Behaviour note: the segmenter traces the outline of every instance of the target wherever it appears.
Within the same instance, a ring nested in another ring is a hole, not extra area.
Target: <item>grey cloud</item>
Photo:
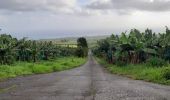
[[[25,2],[25,0],[21,1],[23,0],[1,0],[0,3],[0,9],[2,10],[17,11],[31,11],[41,9],[43,9],[43,5],[42,7],[43,3],[39,4],[35,2],[35,1],[31,3],[28,1]]]
[[[72,9],[75,6],[76,0],[71,0],[73,1],[67,0],[0,0],[0,10],[16,11],[24,12],[27,11],[35,11],[39,10],[60,11],[60,10],[62,11],[66,10],[64,11],[68,11],[68,9]]]
[[[96,1],[91,3],[86,6],[87,8],[92,9],[97,9],[104,10],[109,9],[124,10],[136,10],[151,11],[170,11],[170,1],[168,0],[151,0],[153,1],[149,0],[104,0],[100,1]]]
[[[11,11],[15,13],[15,12],[19,12],[38,11],[49,11],[53,12],[57,14],[59,13],[66,14],[72,14],[84,16],[88,15],[98,15],[107,13],[107,11],[116,12],[121,15],[128,14],[132,14],[130,13],[134,10],[153,11],[170,11],[170,0],[153,0],[153,2],[149,2],[152,0],[86,0],[86,2],[81,0],[0,0],[0,12],[4,11],[12,13],[11,12]]]

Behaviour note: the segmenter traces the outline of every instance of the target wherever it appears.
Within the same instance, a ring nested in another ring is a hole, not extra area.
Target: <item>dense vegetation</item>
[[[10,35],[3,34],[1,35],[0,36],[0,64],[2,65],[7,64],[11,64],[15,62],[16,61],[21,61],[34,62],[42,60],[46,60],[55,59],[56,57],[65,56],[76,56],[77,54],[77,48],[78,50],[81,48],[88,48],[86,39],[84,38],[79,38],[77,42],[78,42],[78,48],[74,47],[57,45],[51,41],[47,42],[48,41],[38,41],[28,40],[25,38],[19,40],[15,38],[14,38]],[[86,55],[84,53],[87,53],[87,49],[86,52],[83,49],[83,54],[81,54],[84,58]]]
[[[166,32],[157,34],[152,32],[152,30],[148,29],[145,30],[145,32],[140,32],[140,31],[136,29],[132,29],[129,34],[126,34],[126,32],[121,33],[121,35],[115,35],[113,34],[109,37],[98,42],[97,46],[93,49],[93,53],[98,57],[100,58],[104,58],[109,64],[113,64],[109,68],[112,72],[121,74],[130,75],[139,79],[149,80],[150,81],[154,81],[156,80],[150,77],[157,77],[156,81],[158,82],[156,83],[163,83],[159,81],[165,80],[165,81],[170,83],[170,64],[169,66],[170,58],[170,31],[166,26]],[[139,78],[136,74],[141,74],[142,72],[142,74]],[[160,77],[158,78],[157,76],[153,76],[156,74]],[[152,73],[151,70],[149,73],[149,69],[152,69]],[[133,73],[134,69],[136,71]],[[144,70],[145,72],[142,71]]]
[[[67,46],[58,45],[51,41],[41,41],[29,40],[25,38],[18,40],[17,38],[13,38],[11,35],[1,34],[0,37],[0,78],[5,77],[9,77],[13,76],[29,74],[42,73],[50,72],[59,70],[72,68],[79,65],[84,63],[87,55],[88,49],[87,43],[86,39],[82,37],[77,40],[77,46],[75,47],[69,46],[69,44],[67,44]],[[55,66],[56,64],[62,66]],[[62,59],[63,60],[58,60],[58,59]],[[45,64],[49,63],[48,64],[48,65]],[[59,68],[62,67],[61,69]],[[39,71],[34,71],[37,70]]]
[[[71,56],[75,55],[75,52],[76,48],[64,47],[59,46],[53,43],[52,41],[48,42],[45,41],[45,42],[36,41],[28,40],[25,38],[18,40],[9,35],[3,34],[1,35],[0,36],[0,64],[11,64],[16,61],[21,61],[36,62],[38,60],[46,60],[53,59],[60,56]]]

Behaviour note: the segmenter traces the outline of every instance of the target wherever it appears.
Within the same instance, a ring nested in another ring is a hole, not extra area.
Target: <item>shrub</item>
[[[85,57],[83,48],[82,47],[78,47],[76,50],[75,55],[79,57]]]
[[[155,67],[161,67],[169,65],[168,64],[166,61],[160,58],[154,57],[155,58],[151,58],[146,61],[146,63],[148,66]]]
[[[166,46],[168,47],[165,47],[164,56],[165,59],[170,61],[170,46]]]
[[[164,77],[166,80],[170,80],[170,67],[168,67],[162,70],[163,79]]]
[[[128,64],[126,62],[122,61],[116,61],[116,65],[122,67],[122,66],[126,66]]]

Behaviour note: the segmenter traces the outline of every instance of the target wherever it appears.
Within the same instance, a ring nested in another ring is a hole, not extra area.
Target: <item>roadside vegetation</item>
[[[166,26],[166,32],[157,34],[153,32],[149,29],[146,29],[145,32],[140,32],[140,31],[136,29],[132,29],[128,35],[126,32],[121,33],[121,35],[114,35],[114,34],[107,38],[99,41],[97,45],[94,49],[93,47],[93,52],[99,62],[100,63],[105,65],[109,71],[116,74],[125,75],[132,78],[137,79],[149,81],[162,84],[166,84],[170,85],[170,63],[169,65],[170,59],[170,31]]]
[[[100,64],[105,66],[107,70],[109,70],[111,73],[120,75],[124,76],[137,80],[145,80],[145,81],[157,83],[161,84],[170,85],[169,75],[170,67],[158,67],[160,68],[149,67],[145,64],[129,64],[125,66],[120,66],[112,64],[109,64],[108,62],[101,58],[96,58],[97,60]]]
[[[73,68],[85,63],[87,55],[88,49],[87,43],[86,39],[82,37],[77,40],[77,46],[71,47],[73,46],[62,46],[55,43],[51,41],[41,41],[29,40],[25,38],[19,40],[16,38],[14,38],[10,35],[5,34],[1,34],[0,37],[0,80],[12,77],[23,75],[37,74],[46,73],[65,70]]]
[[[62,58],[53,59],[55,60],[44,61],[40,61],[35,63],[27,62],[15,62],[14,64],[10,65],[1,65],[0,68],[0,80],[7,79],[5,78],[10,78],[23,75],[40,74],[53,72],[66,70],[77,67],[85,63],[86,62],[86,58],[70,57],[60,57]]]

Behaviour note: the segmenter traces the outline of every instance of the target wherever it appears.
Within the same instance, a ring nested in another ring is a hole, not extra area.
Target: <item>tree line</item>
[[[16,61],[23,61],[32,62],[36,62],[40,60],[47,60],[54,59],[58,57],[65,56],[74,56],[83,57],[87,56],[86,53],[86,52],[88,52],[81,48],[88,48],[86,39],[82,37],[77,40],[78,43],[77,44],[78,47],[77,48],[65,47],[60,46],[56,44],[51,41],[47,42],[48,41],[44,41],[28,40],[27,38],[19,39],[15,38],[10,35],[5,34],[1,34],[0,37],[0,64],[11,64],[15,62]],[[79,55],[79,51],[81,52]],[[82,40],[83,38],[83,42]],[[84,45],[85,44],[87,45]]]
[[[122,32],[121,35],[115,35],[113,34],[109,37],[105,39],[101,40],[97,42],[97,45],[94,49],[93,47],[93,52],[96,56],[100,57],[104,57],[110,63],[132,64],[135,64],[144,63],[148,61],[149,61],[154,64],[155,63],[160,63],[160,62],[164,63],[169,61],[170,63],[170,31],[167,26],[166,29],[165,33],[159,33],[157,34],[150,29],[147,29],[143,32],[138,31],[140,30],[135,29],[131,29],[130,33],[128,35],[126,32]]]

